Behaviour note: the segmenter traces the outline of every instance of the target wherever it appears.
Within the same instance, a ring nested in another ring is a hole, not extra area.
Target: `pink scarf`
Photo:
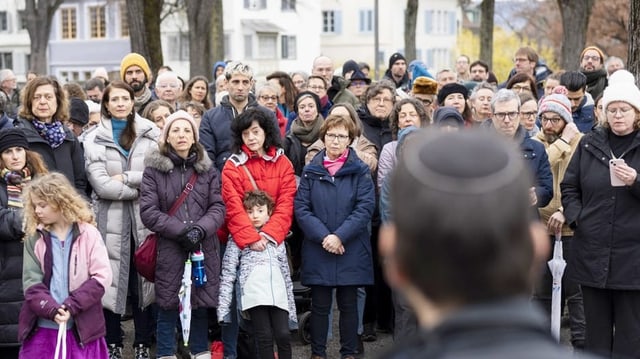
[[[331,176],[334,176],[337,171],[342,168],[347,159],[349,151],[348,147],[337,159],[333,160],[329,159],[326,155],[323,161],[323,165],[328,171]]]

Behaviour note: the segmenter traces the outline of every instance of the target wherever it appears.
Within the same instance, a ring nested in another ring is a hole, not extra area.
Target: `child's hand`
[[[66,322],[69,320],[71,316],[69,311],[63,306],[60,308],[58,308],[57,313],[54,318],[54,320],[57,324],[61,325],[61,324]]]

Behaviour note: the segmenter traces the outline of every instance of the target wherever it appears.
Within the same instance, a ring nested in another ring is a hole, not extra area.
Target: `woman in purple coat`
[[[152,150],[145,158],[145,168],[141,187],[140,204],[141,218],[145,226],[159,236],[155,288],[158,307],[157,340],[157,357],[162,358],[175,358],[176,349],[175,330],[178,318],[178,295],[186,261],[191,253],[198,250],[203,251],[207,281],[203,286],[192,285],[191,302],[193,307],[189,343],[191,353],[195,359],[210,358],[208,350],[207,308],[217,308],[219,287],[220,267],[219,242],[216,236],[217,229],[224,223],[225,210],[220,191],[218,173],[198,139],[198,128],[192,117],[184,111],[178,111],[167,118],[160,141],[158,150]],[[192,190],[173,216],[166,214],[180,195],[194,172],[198,175]]]

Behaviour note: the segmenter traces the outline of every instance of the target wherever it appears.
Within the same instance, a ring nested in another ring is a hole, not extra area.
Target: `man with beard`
[[[586,90],[594,99],[601,95],[607,85],[607,72],[603,65],[604,65],[605,57],[601,49],[595,46],[588,46],[582,51],[580,61],[580,70],[587,78],[587,85]]]
[[[582,133],[586,133],[592,130],[596,123],[594,110],[595,104],[591,95],[587,90],[587,77],[582,73],[578,71],[568,71],[560,76],[560,85],[565,87],[567,91],[566,95],[571,104],[571,108],[573,121]]]
[[[152,100],[152,95],[147,86],[151,73],[150,68],[145,58],[141,55],[137,53],[129,53],[121,60],[120,69],[121,79],[130,86],[131,86],[134,92],[134,105],[135,111],[141,115],[145,108]]]
[[[399,53],[395,53],[390,56],[388,68],[385,73],[383,79],[393,82],[396,88],[408,93],[411,91],[411,88],[409,76],[407,73],[407,63],[405,57]]]
[[[552,199],[547,206],[539,209],[542,222],[546,225],[551,244],[555,239],[556,232],[561,234],[565,257],[570,256],[573,235],[573,231],[565,221],[561,199],[560,183],[562,182],[565,172],[583,134],[579,131],[573,120],[570,100],[564,95],[555,93],[545,97],[540,104],[538,115],[542,124],[542,130],[534,138],[543,144],[548,155],[552,173],[554,194]],[[585,319],[581,292],[579,286],[566,275],[562,278],[562,306],[567,305],[569,310],[570,320],[571,343],[574,348],[583,348],[585,336]],[[552,282],[553,278],[549,268],[545,265],[544,272],[535,289],[534,298],[547,313],[551,315]],[[548,260],[553,256],[550,252]]]

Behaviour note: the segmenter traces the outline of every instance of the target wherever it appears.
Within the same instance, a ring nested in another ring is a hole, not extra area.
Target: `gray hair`
[[[502,103],[509,102],[514,100],[518,102],[517,103],[518,111],[520,108],[520,101],[519,97],[516,92],[509,89],[499,89],[494,95],[491,102],[491,108],[492,112],[495,112],[495,103]]]
[[[14,75],[12,70],[10,69],[3,69],[1,70],[0,71],[0,83],[4,81],[8,78],[13,76]]]
[[[255,96],[260,96],[264,90],[269,90],[273,91],[278,97],[279,93],[279,89],[273,84],[268,82],[260,84],[256,87]]]
[[[487,89],[492,91],[495,94],[497,90],[496,86],[486,81],[481,81],[483,82],[478,83],[473,89],[469,97],[470,100],[472,101],[476,99],[477,95],[478,92],[483,89]]]

